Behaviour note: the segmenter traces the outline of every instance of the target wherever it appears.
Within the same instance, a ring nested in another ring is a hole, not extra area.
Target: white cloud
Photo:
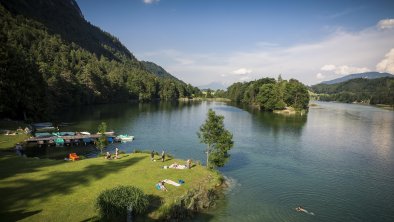
[[[173,59],[182,65],[189,65],[194,63],[194,60],[186,58],[175,58]]]
[[[376,70],[380,72],[386,72],[394,74],[394,48],[392,48],[385,56],[385,58],[376,65]]]
[[[325,65],[322,67],[321,68],[322,71],[332,71],[336,69],[336,66],[331,64],[327,65]]]
[[[344,65],[341,66],[337,67],[335,70],[335,74],[344,75],[358,73],[362,73],[370,71],[371,70],[365,67],[355,67]]]
[[[317,73],[316,76],[316,78],[320,80],[326,78],[324,77],[326,76],[321,73]]]
[[[394,28],[394,19],[383,19],[385,20],[380,20],[377,25],[379,27],[377,28],[384,29],[389,29]]]
[[[236,75],[242,75],[249,74],[253,71],[252,70],[244,68],[239,68],[241,69],[234,70],[232,73]]]
[[[252,50],[246,51],[237,51],[221,53],[214,53],[206,52],[196,53],[171,49],[169,50],[160,50],[152,53],[134,53],[143,58],[141,59],[152,61],[162,66],[168,71],[184,81],[196,85],[203,85],[214,81],[223,82],[228,85],[241,80],[238,78],[247,76],[251,79],[258,79],[264,77],[270,77],[275,78],[281,73],[284,79],[295,78],[308,85],[314,84],[318,81],[316,73],[320,73],[327,79],[334,79],[339,74],[359,73],[377,69],[381,71],[386,70],[391,70],[393,62],[392,51],[382,60],[383,56],[389,51],[387,50],[394,48],[394,28],[382,30],[374,26],[358,32],[349,32],[341,30],[336,31],[326,38],[319,41],[303,44],[298,44],[287,47],[281,46],[260,48],[256,47]],[[252,43],[254,47],[258,43]]]
[[[251,79],[251,77],[249,76],[244,76],[239,79],[239,80],[243,82],[244,81],[250,81]]]
[[[327,65],[325,65],[319,70],[326,71],[334,71],[335,74],[344,75],[357,73],[361,73],[370,71],[370,69],[365,67],[356,67],[344,65],[338,66],[331,64]],[[320,76],[322,76],[321,72],[317,74]],[[319,77],[316,78],[320,79]]]
[[[146,4],[151,4],[161,1],[159,0],[144,0],[142,1]]]

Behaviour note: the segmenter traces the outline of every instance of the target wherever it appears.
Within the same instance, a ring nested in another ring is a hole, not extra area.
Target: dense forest
[[[139,61],[113,36],[88,23],[83,17],[75,1],[50,0],[46,1],[26,1],[22,0],[8,1],[0,0],[0,118],[30,119],[31,120],[48,118],[55,111],[65,107],[102,103],[121,102],[131,100],[148,101],[156,99],[171,100],[181,97],[189,97],[199,92],[198,88],[193,87],[173,77],[158,75],[152,71],[153,63],[148,67],[143,63]]]
[[[227,88],[226,96],[233,101],[246,103],[257,106],[261,109],[270,111],[275,110],[281,110],[287,107],[292,107],[298,110],[308,109],[309,95],[307,87],[295,79],[284,80],[279,76],[278,80],[271,78],[263,78],[255,81],[240,83],[236,83]]]
[[[385,78],[369,79],[365,79],[361,78],[357,79],[353,79],[345,82],[334,84],[320,84],[312,86],[311,88],[314,92],[318,94],[318,99],[322,101],[337,101],[341,102],[352,103],[356,102],[358,103],[375,104],[379,104],[394,105],[394,78],[390,77],[383,77]]]

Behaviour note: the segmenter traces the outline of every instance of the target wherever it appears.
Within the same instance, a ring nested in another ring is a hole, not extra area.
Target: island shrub
[[[140,214],[146,211],[148,207],[149,203],[148,197],[141,189],[131,186],[118,186],[111,189],[104,190],[97,198],[96,203],[96,207],[99,211],[99,214],[102,219],[106,221],[121,221],[126,219],[127,215],[128,208],[131,208],[133,215]]]

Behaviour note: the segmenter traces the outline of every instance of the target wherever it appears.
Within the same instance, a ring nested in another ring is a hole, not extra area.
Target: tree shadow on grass
[[[3,212],[8,212],[20,208],[26,208],[30,201],[37,200],[40,202],[44,202],[56,195],[68,194],[73,192],[73,189],[82,186],[86,186],[94,181],[105,177],[114,172],[121,170],[134,164],[145,158],[143,157],[134,157],[132,158],[116,161],[107,161],[103,160],[104,163],[88,165],[87,167],[81,167],[81,169],[77,171],[50,171],[46,174],[44,174],[42,179],[25,179],[23,178],[14,180],[13,182],[9,182],[10,186],[4,185],[0,189],[0,193],[2,197],[0,200],[0,205]],[[28,170],[37,170],[37,166],[25,169],[20,165],[21,169],[17,170],[17,173],[23,173],[32,172]],[[41,167],[46,167],[54,165],[50,162],[47,166],[46,162],[36,161],[46,165]],[[73,163],[57,161],[52,161],[63,163],[66,169],[67,164],[73,164]]]
[[[149,206],[147,210],[146,215],[155,211],[161,206],[163,199],[162,197],[155,195],[149,194],[151,195],[148,195],[149,202]]]
[[[39,171],[41,167],[48,167],[53,166],[64,163],[64,161],[48,160],[50,159],[41,160],[37,161],[37,159],[33,158],[15,157],[17,156],[6,155],[8,156],[0,156],[0,180],[17,175],[17,174],[30,173]]]
[[[97,216],[93,216],[95,217],[88,218],[84,220],[80,221],[83,222],[96,222],[100,221],[100,218]]]
[[[24,219],[41,212],[43,210],[30,211],[18,210],[16,211],[0,212],[0,221],[18,221]]]

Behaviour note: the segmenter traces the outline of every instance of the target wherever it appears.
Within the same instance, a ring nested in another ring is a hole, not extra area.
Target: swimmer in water
[[[311,215],[315,215],[314,214],[313,212],[309,212],[301,206],[299,206],[294,209],[298,212],[303,212]]]

